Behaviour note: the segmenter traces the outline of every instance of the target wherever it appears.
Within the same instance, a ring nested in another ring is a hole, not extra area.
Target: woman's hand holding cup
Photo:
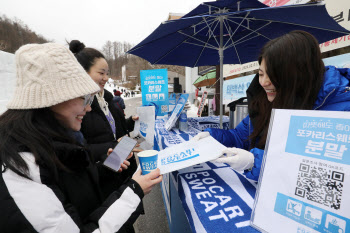
[[[149,173],[145,175],[142,175],[141,173],[141,169],[140,169],[137,171],[135,173],[132,178],[134,180],[139,184],[142,189],[144,193],[144,195],[146,195],[151,192],[151,191],[154,186],[162,181],[162,175],[160,175],[160,170],[158,167],[157,169],[152,171]]]

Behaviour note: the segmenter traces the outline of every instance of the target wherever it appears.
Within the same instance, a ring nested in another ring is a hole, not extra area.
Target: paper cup
[[[142,175],[145,175],[156,169],[157,167],[158,151],[154,150],[144,150],[146,151],[139,152],[137,155],[139,159],[140,166],[142,171]]]

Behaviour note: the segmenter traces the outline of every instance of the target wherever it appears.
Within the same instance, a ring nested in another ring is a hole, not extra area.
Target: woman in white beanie
[[[98,172],[87,150],[71,135],[76,131],[80,130],[83,117],[91,110],[90,105],[93,99],[93,94],[100,90],[79,64],[72,53],[66,47],[53,43],[41,44],[32,44],[23,46],[16,52],[17,82],[13,99],[9,102],[7,111],[0,116],[0,162],[1,166],[0,185],[0,233],[28,232],[125,232],[123,226],[126,222],[136,218],[135,211],[144,195],[150,192],[153,186],[162,180],[158,170],[142,177],[141,172],[137,172],[128,182],[118,188],[106,199],[102,197],[98,182]]]

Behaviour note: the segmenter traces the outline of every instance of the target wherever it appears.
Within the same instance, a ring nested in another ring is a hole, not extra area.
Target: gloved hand
[[[197,135],[190,139],[190,141],[199,141],[199,140],[204,138],[210,136],[210,133],[208,132],[200,132],[202,133],[198,133]]]
[[[250,152],[242,149],[236,148],[227,148],[222,151],[223,155],[217,159],[210,162],[226,163],[230,165],[233,169],[239,171],[243,171],[247,169],[251,169],[253,167],[254,163],[254,155]]]

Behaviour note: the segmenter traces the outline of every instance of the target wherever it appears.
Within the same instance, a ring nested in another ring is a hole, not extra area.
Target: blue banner
[[[141,70],[140,73],[141,81],[142,101],[142,105],[146,106],[150,103],[154,103],[157,107],[157,116],[163,116],[167,114],[168,110],[168,76],[167,69],[160,69],[156,70]]]
[[[179,195],[182,201],[183,206],[193,232],[224,232],[247,233],[255,233],[259,232],[250,226],[250,218],[256,189],[250,182],[241,175],[228,167],[223,167],[217,169],[194,172],[179,174]]]
[[[168,116],[170,117],[172,113],[173,109],[174,110],[176,103],[176,95],[177,94],[174,93],[170,94],[169,99],[169,109]]]
[[[230,102],[238,99],[242,97],[246,97],[246,91],[248,88],[255,75],[255,74],[251,75],[250,75],[225,81],[223,85],[223,89],[224,95],[223,93],[224,104],[230,103]]]
[[[350,225],[350,220],[336,214],[323,209],[318,207],[293,198],[277,192],[277,196],[275,204],[274,211],[297,222],[315,230],[318,232],[330,233],[337,233],[341,232],[343,233],[348,232],[346,225]],[[303,232],[301,227],[299,227],[298,232]]]
[[[287,142],[285,151],[291,153],[325,160],[350,165],[350,124],[349,119],[328,118],[318,117],[295,116],[291,116]]]
[[[335,66],[339,68],[350,68],[350,53],[346,54],[336,56],[323,59],[325,65],[328,66],[330,65]]]

